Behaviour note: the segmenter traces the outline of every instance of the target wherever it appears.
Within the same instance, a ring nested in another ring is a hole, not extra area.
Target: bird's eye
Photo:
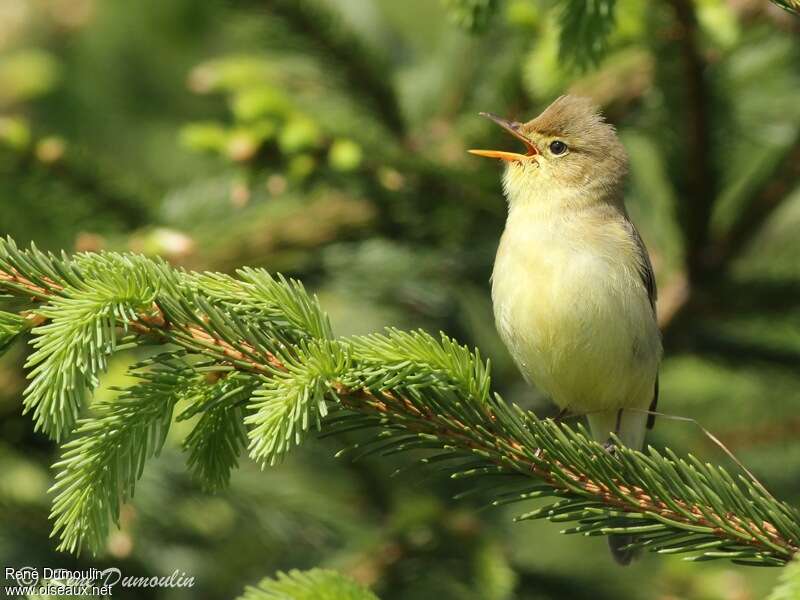
[[[565,143],[559,140],[555,140],[550,143],[549,148],[551,153],[555,155],[559,155],[563,154],[567,151],[568,147]]]

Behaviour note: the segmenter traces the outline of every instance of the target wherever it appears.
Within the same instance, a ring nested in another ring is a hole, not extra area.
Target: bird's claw
[[[554,421],[558,423],[565,419],[566,418],[570,415],[569,409],[567,408],[562,408],[554,418]]]

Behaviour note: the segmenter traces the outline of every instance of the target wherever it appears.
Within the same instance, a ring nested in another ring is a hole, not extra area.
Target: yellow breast
[[[492,296],[496,323],[501,336],[525,377],[551,396],[558,405],[582,412],[631,406],[647,407],[652,396],[652,388],[661,354],[660,336],[639,271],[635,245],[623,221],[609,220],[607,214],[584,210],[572,215],[547,215],[517,209],[511,213],[499,247],[492,279]]]

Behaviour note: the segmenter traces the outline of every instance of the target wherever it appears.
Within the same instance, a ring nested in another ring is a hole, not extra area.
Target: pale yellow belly
[[[526,379],[544,391],[560,406],[580,413],[625,407],[647,407],[651,399],[661,353],[660,337],[650,304],[634,262],[626,264],[608,258],[614,255],[613,248],[600,249],[561,242],[556,238],[543,243],[511,244],[514,240],[504,239],[495,264],[492,292],[496,324],[500,334]]]

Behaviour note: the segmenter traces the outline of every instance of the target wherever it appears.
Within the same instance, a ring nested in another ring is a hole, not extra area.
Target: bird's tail
[[[594,439],[600,443],[606,443],[609,439],[614,432],[625,446],[639,450],[643,447],[648,417],[647,413],[643,411],[626,410],[621,411],[614,410],[589,414],[588,418],[590,429]],[[608,536],[608,541],[612,556],[619,565],[628,565],[638,554],[638,550],[626,548],[634,541],[633,536],[624,534],[616,534]]]
[[[634,536],[625,534],[613,534],[608,536],[608,543],[611,554],[616,563],[622,566],[628,566],[640,553],[638,549],[631,549],[627,547],[634,542]]]

